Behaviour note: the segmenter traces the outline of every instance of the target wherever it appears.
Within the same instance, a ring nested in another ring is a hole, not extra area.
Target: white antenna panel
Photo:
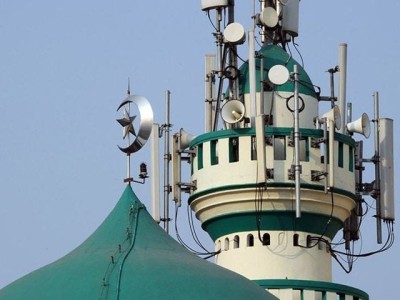
[[[394,195],[394,186],[393,145],[393,120],[386,118],[380,118],[379,121],[379,138],[380,170],[380,195],[381,213],[380,217],[384,220],[395,220]]]
[[[245,42],[246,36],[244,28],[240,23],[229,23],[231,24],[227,25],[224,31],[224,38],[225,42],[233,44],[242,44]]]
[[[227,7],[228,5],[228,0],[202,0],[201,3],[202,10],[208,10],[217,8],[222,7]]]
[[[300,0],[287,0],[286,4],[283,7],[282,25],[283,31],[292,36],[292,37],[296,37],[298,36],[299,26],[299,4]]]

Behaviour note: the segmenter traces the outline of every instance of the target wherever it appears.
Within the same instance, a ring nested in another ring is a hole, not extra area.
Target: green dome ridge
[[[105,220],[93,234],[77,248],[62,258],[19,279],[0,290],[0,299],[38,299],[42,300],[51,299],[186,299],[277,299],[253,282],[235,273],[208,262],[190,253],[179,244],[156,224],[132,190],[130,186],[127,186],[117,205]]]
[[[258,55],[264,57],[264,80],[267,80],[270,68],[276,65],[284,65],[291,72],[293,72],[293,66],[298,64],[299,80],[300,81],[299,88],[299,93],[311,96],[317,98],[312,81],[301,65],[279,46],[277,45],[265,45],[258,51]],[[245,62],[240,68],[239,86],[240,94],[249,93],[250,89],[249,82],[249,69],[248,62]],[[291,80],[280,86],[275,86],[275,91],[294,92],[294,84]],[[260,92],[260,80],[261,82],[260,71],[261,60],[259,56],[256,60],[256,88],[257,92]]]

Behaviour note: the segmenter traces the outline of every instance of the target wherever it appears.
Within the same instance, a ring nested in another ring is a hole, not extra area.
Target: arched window
[[[224,250],[226,250],[224,251],[229,250],[229,239],[227,238],[225,238],[224,243]]]
[[[312,239],[311,235],[307,235],[307,241],[306,239],[307,245],[307,247],[310,248],[312,247]]]
[[[250,233],[247,237],[247,247],[253,247],[254,245],[254,236],[251,234]]]
[[[235,235],[233,242],[233,248],[239,248],[240,244],[240,239],[238,235]]]
[[[271,241],[270,243],[270,234],[266,233],[264,233],[263,238],[263,245],[265,246],[270,245]]]
[[[299,246],[299,235],[298,234],[294,234],[293,237],[293,246]]]

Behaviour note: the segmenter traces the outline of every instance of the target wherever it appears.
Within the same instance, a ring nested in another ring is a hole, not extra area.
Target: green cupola
[[[38,299],[42,300],[49,299],[200,299],[277,299],[262,288],[242,276],[204,260],[188,252],[155,223],[133,191],[130,185],[128,185],[115,208],[95,232],[77,248],[62,258],[21,278],[0,290],[0,299]]]

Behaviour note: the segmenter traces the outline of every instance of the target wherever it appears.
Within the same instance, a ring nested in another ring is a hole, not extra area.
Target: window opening
[[[284,136],[275,136],[274,139],[274,160],[286,160],[286,145],[285,140],[286,142],[286,137]]]
[[[212,140],[210,144],[210,149],[211,165],[215,165],[219,163],[218,148],[218,140]]]
[[[239,248],[240,246],[240,239],[238,235],[235,235],[234,238],[233,243],[234,241],[233,246],[233,248]]]
[[[254,245],[254,236],[251,234],[250,233],[247,237],[247,246],[249,247],[253,247]]]
[[[338,166],[342,168],[343,168],[344,164],[344,155],[343,142],[339,142],[338,145]]]
[[[197,156],[198,170],[202,169],[203,167],[203,144],[199,144],[197,150],[198,150],[197,152]]]
[[[237,137],[232,137],[234,138],[229,138],[229,162],[238,162],[239,160],[239,138]]]
[[[229,250],[229,239],[227,238],[225,238],[224,243],[224,249],[225,251]]]
[[[264,233],[263,236],[263,245],[266,246],[270,245],[271,241],[270,243],[270,234],[266,233]]]

